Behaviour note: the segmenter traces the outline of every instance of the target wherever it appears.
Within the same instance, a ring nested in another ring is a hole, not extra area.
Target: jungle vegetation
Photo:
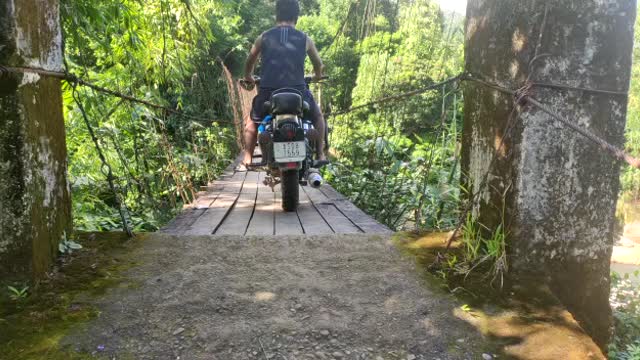
[[[238,148],[224,67],[239,77],[247,51],[256,37],[274,23],[273,0],[160,0],[151,2],[132,0],[62,0],[65,60],[68,70],[93,83],[181,111],[177,114],[132,103],[82,87],[64,89],[65,116],[75,228],[84,231],[107,231],[121,228],[120,213],[123,209],[135,231],[156,231],[186,204],[190,202],[200,187],[215,179],[234,158]],[[324,172],[328,180],[354,203],[395,230],[450,230],[458,222],[461,197],[459,147],[463,115],[462,94],[455,83],[389,102],[363,107],[372,101],[421,88],[457,75],[463,71],[464,16],[443,12],[432,0],[302,0],[303,14],[297,26],[313,38],[327,66],[328,82],[313,88],[330,120],[332,165]],[[640,40],[636,38],[626,149],[640,157]],[[629,205],[640,201],[640,171],[626,167],[621,178],[621,217],[632,217]],[[613,353],[621,359],[638,354],[636,338],[640,337],[636,300],[631,306],[635,315],[623,319],[625,332]],[[112,191],[89,129],[90,127],[114,175],[116,192]],[[338,115],[356,106],[357,110]],[[495,259],[503,258],[501,249]]]

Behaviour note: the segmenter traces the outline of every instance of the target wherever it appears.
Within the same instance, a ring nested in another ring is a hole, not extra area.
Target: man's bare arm
[[[316,80],[321,79],[324,73],[324,66],[314,42],[308,36],[306,45],[307,49],[308,56],[309,56],[313,66]]]
[[[245,81],[253,82],[253,72],[258,59],[261,52],[262,36],[261,34],[256,40],[253,45],[247,58],[245,63],[244,74]]]

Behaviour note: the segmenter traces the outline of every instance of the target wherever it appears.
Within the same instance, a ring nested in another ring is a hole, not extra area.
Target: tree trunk
[[[57,246],[65,231],[69,232],[71,228],[71,209],[68,185],[66,176],[67,158],[60,81],[29,73],[25,74],[6,74],[1,78],[0,95],[0,278],[7,279],[16,276],[23,279],[36,278],[47,270],[57,251]],[[0,5],[0,64],[7,66],[25,66],[60,72],[63,68],[58,0],[7,0]]]
[[[509,261],[515,274],[532,274],[548,283],[559,298],[603,349],[610,337],[611,313],[608,300],[610,283],[609,272],[614,233],[615,211],[619,187],[619,163],[600,148],[532,106],[524,105],[511,133],[501,147],[500,142],[513,107],[513,98],[476,82],[465,82],[465,118],[463,142],[463,164],[464,180],[471,189],[480,193],[473,210],[482,224],[494,229],[503,222],[502,211],[506,214],[504,221],[507,228]],[[514,89],[521,88],[530,75],[532,81],[561,84],[578,87],[626,92],[629,88],[636,4],[634,0],[604,1],[594,0],[516,1],[508,0],[469,0],[466,28],[466,68],[471,76]],[[617,146],[623,147],[628,96],[535,87],[531,94],[564,117]],[[486,172],[490,171],[487,186],[481,189]],[[497,160],[489,167],[496,152]]]

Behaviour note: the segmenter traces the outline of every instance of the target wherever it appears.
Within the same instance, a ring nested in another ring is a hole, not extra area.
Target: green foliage
[[[14,301],[19,301],[27,298],[28,296],[28,292],[29,288],[28,286],[24,286],[20,288],[19,289],[13,286],[7,286],[7,289],[9,293],[9,298]]]
[[[466,260],[471,261],[477,260],[480,256],[480,252],[483,241],[480,227],[477,223],[472,214],[469,213],[461,230],[461,236],[460,240],[463,245],[464,254]]]
[[[71,254],[73,251],[78,250],[83,248],[81,244],[77,243],[72,240],[68,240],[67,236],[65,231],[62,241],[58,244],[58,249],[61,254]]]
[[[611,359],[626,360],[636,360],[640,359],[640,286],[634,285],[629,274],[622,276],[616,273],[611,273],[612,287],[610,301],[612,306],[615,324],[614,338],[609,348],[609,355]],[[640,271],[636,271],[633,275],[637,280],[640,279]]]
[[[191,201],[197,188],[213,180],[230,161],[235,152],[235,137],[220,59],[236,74],[241,70],[246,52],[256,37],[273,24],[273,3],[255,0],[213,1],[161,0],[157,2],[64,0],[62,4],[66,60],[72,71],[100,85],[184,112],[187,116],[170,114],[82,88],[76,90],[115,178],[116,196],[109,188],[104,170],[79,108],[72,96],[72,89],[67,87],[64,96],[69,155],[69,168],[76,226],[79,230],[112,230],[120,227],[119,202],[129,210],[128,221],[136,231],[154,231],[173,216],[183,203]],[[335,119],[333,140],[339,160],[327,175],[337,181],[337,187],[378,218],[393,227],[448,228],[455,222],[459,191],[456,184],[459,171],[457,149],[461,108],[456,89],[450,88],[409,98],[399,107],[395,104],[369,109]],[[344,0],[310,0],[302,2],[304,14],[297,25],[315,41],[325,62],[331,85],[322,89],[323,110],[341,109],[436,81],[460,71],[462,39],[460,19],[445,19],[433,2],[426,0],[405,3],[386,0],[355,2]]]
[[[452,85],[441,89],[362,109],[329,120],[333,129],[331,140],[336,163],[324,173],[335,187],[360,207],[394,229],[446,229],[454,226],[457,216],[459,189],[459,159],[458,148],[462,109],[458,90]],[[461,19],[445,19],[433,2],[426,0],[411,2],[377,2],[377,11],[365,13],[364,9],[346,23],[345,32],[327,54],[327,63],[340,63],[330,89],[331,108],[344,109],[425,86],[460,72],[462,48]],[[333,2],[321,2],[320,15],[331,10],[323,9],[323,4]]]
[[[458,274],[467,276],[473,271],[477,270],[486,272],[491,278],[492,283],[498,279],[500,283],[500,287],[502,287],[505,274],[508,270],[506,243],[507,234],[504,227],[504,213],[502,223],[492,230],[481,224],[474,218],[472,214],[468,214],[464,224],[461,229],[460,240],[462,247],[462,259],[458,260],[452,264],[448,264],[450,269]]]
[[[129,210],[128,220],[134,231],[155,231],[175,215],[184,203],[191,201],[199,186],[212,181],[228,164],[237,151],[231,111],[221,61],[237,75],[242,69],[247,50],[259,34],[273,25],[273,0],[159,0],[154,2],[130,0],[61,0],[61,7],[65,44],[65,60],[70,71],[98,85],[183,112],[182,116],[128,102],[79,86],[77,93],[106,159],[112,168],[117,195],[109,189],[105,171],[69,84],[63,94],[75,229],[104,231],[121,228],[118,201]],[[361,109],[349,114],[330,118],[333,163],[325,172],[325,178],[357,205],[393,229],[452,229],[458,221],[461,196],[459,148],[463,108],[459,89],[453,84],[439,89]],[[439,82],[462,72],[464,35],[461,16],[443,14],[433,0],[398,1],[302,0],[303,15],[298,24],[317,44],[331,79],[322,89],[321,104],[325,112],[342,110]],[[462,231],[463,254],[446,254],[446,267],[465,274],[479,267],[486,267],[495,280],[507,269],[504,225],[489,230],[469,215]],[[640,352],[639,291],[624,279],[614,277],[612,300],[617,327],[611,352],[617,359],[637,359]],[[627,151],[640,156],[640,37],[634,49],[634,61],[627,131]],[[640,200],[640,171],[626,167],[622,177],[623,199],[630,201]],[[64,238],[59,249],[63,254],[78,249],[80,245]],[[8,288],[17,299],[26,296],[28,289]],[[635,30],[640,33],[640,19]]]
[[[350,144],[335,144],[337,154],[348,151],[348,156],[341,157],[341,163],[335,164],[328,168],[325,175],[339,191],[349,196],[353,202],[382,222],[393,228],[434,228],[445,229],[454,226],[457,214],[457,201],[460,192],[454,179],[458,172],[457,161],[451,161],[456,156],[455,140],[444,140],[446,147],[436,140],[414,136],[414,140],[400,135],[385,137],[372,135],[370,140],[348,132],[344,136],[357,136],[358,141]],[[453,136],[448,130],[444,130],[445,138]]]
[[[186,116],[174,115],[129,102],[82,87],[76,90],[108,164],[112,169],[119,199],[109,188],[104,167],[98,156],[78,104],[73,100],[71,87],[67,86],[64,95],[65,113],[68,141],[70,186],[72,190],[75,225],[78,230],[113,230],[121,227],[117,199],[130,210],[129,220],[135,231],[154,231],[172,217],[182,204],[191,201],[198,186],[213,180],[230,161],[235,153],[235,135],[219,58],[225,57],[230,66],[245,55],[240,52],[250,42],[249,37],[257,36],[256,29],[246,22],[253,19],[258,23],[262,19],[253,12],[265,8],[264,2],[246,0],[238,2],[162,0],[155,2],[108,0],[102,1],[64,0],[61,7],[65,40],[66,61],[71,71],[101,86],[182,111]]]
[[[626,135],[626,150],[635,156],[640,156],[640,38],[636,35],[633,53],[633,61],[628,109]],[[627,165],[624,166],[621,180],[622,190],[622,201],[631,202],[636,203],[640,198],[640,170],[634,168]],[[636,34],[640,34],[640,18],[636,20],[635,29]]]

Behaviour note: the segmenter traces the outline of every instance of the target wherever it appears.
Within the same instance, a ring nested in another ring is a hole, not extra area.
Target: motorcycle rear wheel
[[[299,179],[297,170],[290,170],[288,171],[283,171],[281,177],[282,206],[283,210],[287,212],[292,212],[296,211],[299,201]]]

